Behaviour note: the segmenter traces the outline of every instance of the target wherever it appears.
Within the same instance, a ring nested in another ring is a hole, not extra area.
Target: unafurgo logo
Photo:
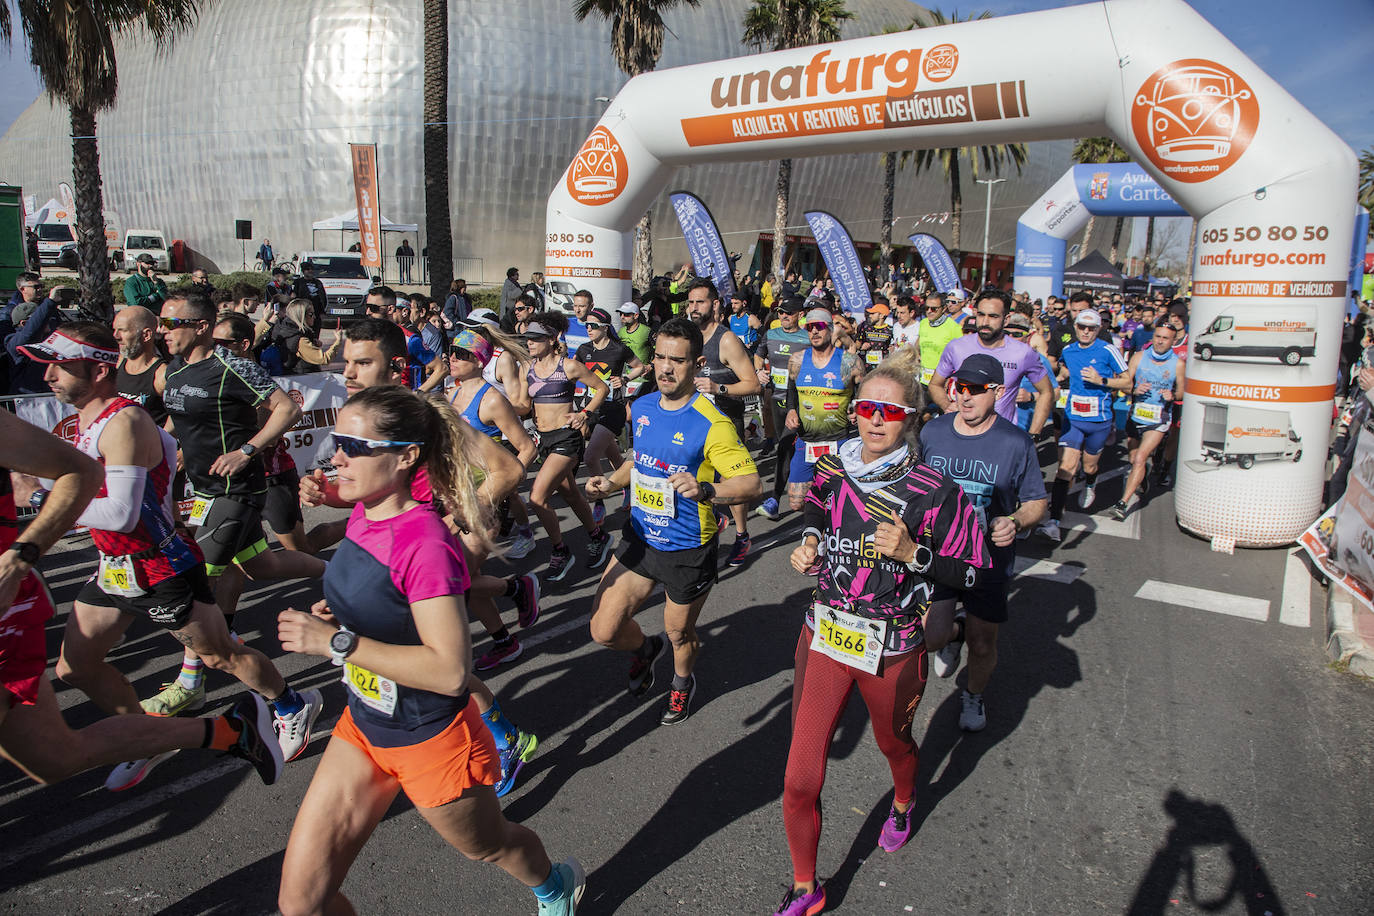
[[[1159,69],[1144,82],[1135,95],[1130,113],[1133,135],[1150,161],[1168,176],[1183,183],[1203,182],[1229,169],[1247,149],[1258,126],[1260,111],[1254,92],[1239,75],[1224,65],[1205,59],[1181,59]]]
[[[953,75],[958,63],[958,49],[953,44],[941,44],[927,50],[923,65],[923,73],[930,82],[943,82]]]
[[[628,164],[620,144],[609,130],[598,125],[587,138],[569,169],[566,181],[567,189],[574,200],[585,205],[595,206],[609,203],[618,197],[626,185],[628,174]]]

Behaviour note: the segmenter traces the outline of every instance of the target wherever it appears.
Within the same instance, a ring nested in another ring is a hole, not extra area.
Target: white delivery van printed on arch
[[[1242,469],[1249,470],[1257,461],[1278,460],[1297,462],[1302,456],[1302,439],[1292,427],[1290,411],[1244,406],[1219,402],[1203,402],[1202,460],[1220,465],[1235,463]]]
[[[1223,310],[1194,338],[1192,353],[1202,360],[1227,360],[1276,359],[1288,366],[1300,366],[1304,360],[1315,356],[1317,331],[1316,310],[1313,306],[1238,306]]]

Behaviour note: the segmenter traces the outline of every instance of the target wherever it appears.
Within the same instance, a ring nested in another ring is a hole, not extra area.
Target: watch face
[[[342,653],[347,651],[353,645],[352,634],[343,630],[339,630],[331,638],[330,644],[331,648],[334,652]]]

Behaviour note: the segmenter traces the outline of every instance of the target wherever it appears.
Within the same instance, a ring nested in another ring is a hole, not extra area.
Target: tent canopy
[[[26,217],[26,225],[31,228],[41,222],[73,222],[72,217],[56,198],[52,198],[35,211],[28,213]],[[62,213],[61,218],[56,214]]]
[[[357,213],[355,209],[312,223],[312,229],[319,231],[358,231]],[[380,227],[382,232],[418,232],[418,224],[401,224],[390,221],[383,214],[380,218]]]
[[[1080,261],[1064,270],[1063,279],[1063,286],[1066,292],[1071,289],[1115,293],[1123,291],[1123,276],[1099,251],[1095,250]]]

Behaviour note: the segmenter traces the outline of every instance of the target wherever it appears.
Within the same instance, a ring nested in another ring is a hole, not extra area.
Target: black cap
[[[798,313],[802,311],[804,307],[804,300],[799,296],[789,296],[782,299],[778,305],[779,312],[794,313]]]
[[[955,380],[976,384],[991,384],[1002,385],[1006,381],[1002,365],[991,355],[975,353],[966,358],[956,371],[954,376]]]
[[[139,263],[150,264],[155,264],[156,262],[153,256],[145,252],[138,255],[135,260]]]

